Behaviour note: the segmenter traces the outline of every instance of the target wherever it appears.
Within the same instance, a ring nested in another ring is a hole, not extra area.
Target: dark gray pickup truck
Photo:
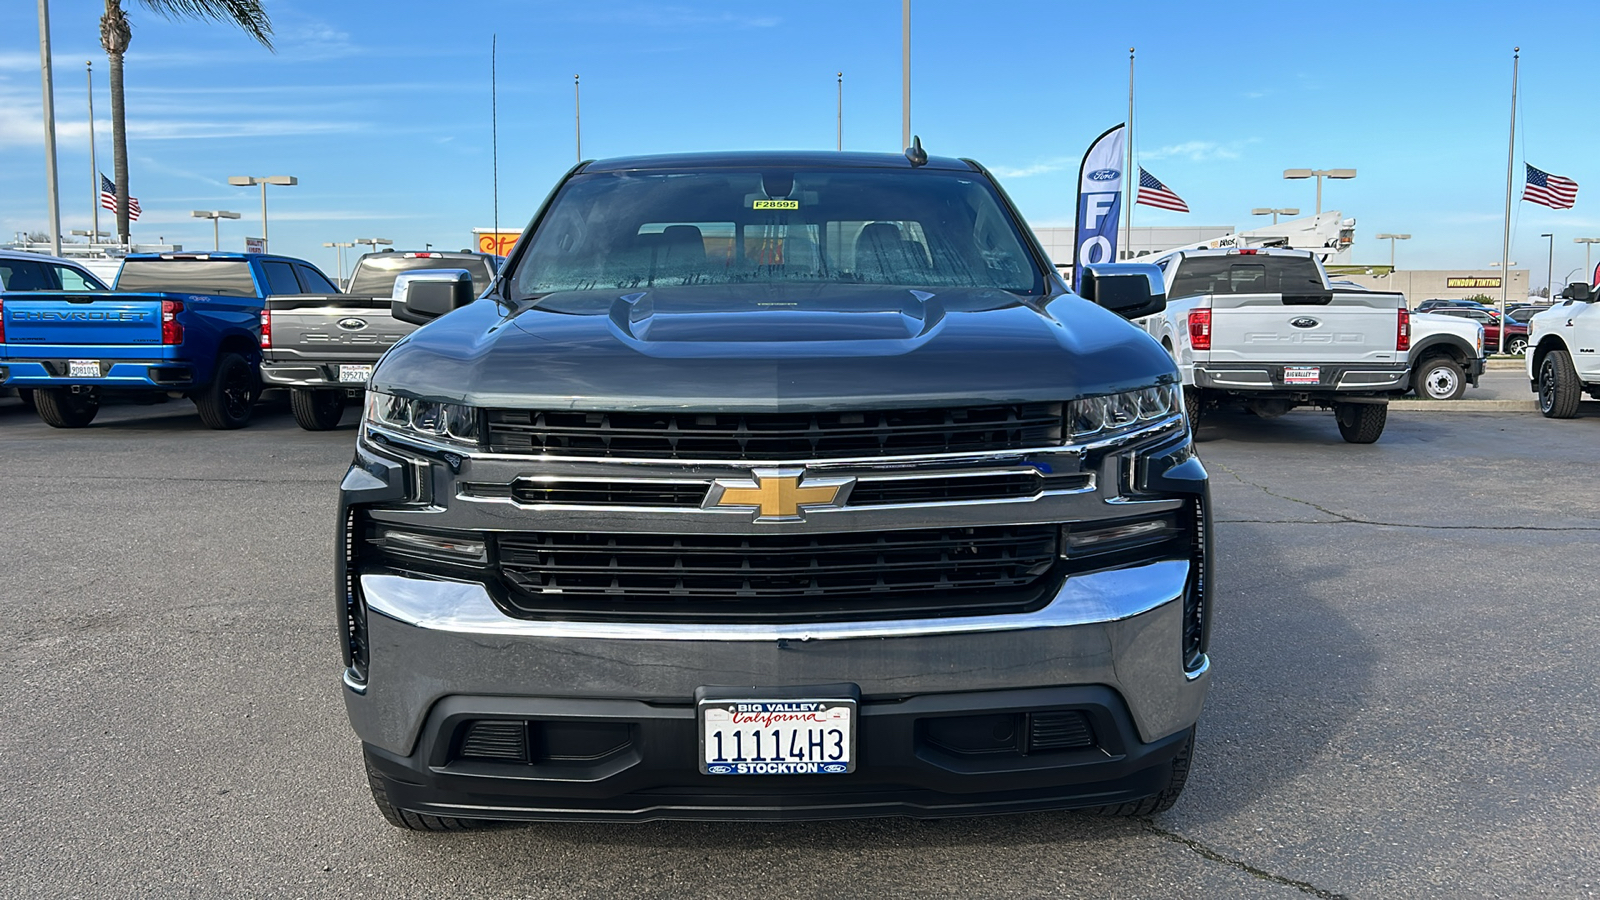
[[[1011,203],[978,163],[927,156],[823,152],[649,156],[581,164],[558,186],[487,293],[474,300],[459,281],[442,291],[421,272],[398,293],[395,314],[438,317],[392,346],[373,370],[352,463],[342,483],[335,559],[343,692],[378,807],[396,827],[448,831],[488,819],[789,819],[887,815],[940,816],[1078,806],[1138,816],[1170,807],[1184,786],[1209,677],[1207,642],[1214,592],[1206,472],[1193,450],[1176,365],[1160,344],[1122,317],[1157,313],[1165,303],[1159,270],[1145,265],[1086,266],[1081,297],[1070,292]]]
[[[326,430],[338,426],[349,394],[360,394],[379,356],[417,326],[390,316],[392,294],[397,278],[406,273],[430,270],[465,270],[471,277],[474,297],[489,287],[501,258],[473,252],[383,252],[365,254],[357,261],[346,293],[281,296],[271,298],[261,314],[262,350],[261,378],[265,387],[290,389],[292,411],[299,426],[309,430]]]

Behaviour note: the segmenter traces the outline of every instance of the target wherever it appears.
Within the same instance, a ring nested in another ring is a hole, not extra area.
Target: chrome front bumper
[[[482,585],[374,574],[362,575],[371,661],[364,684],[346,681],[345,699],[352,725],[365,743],[399,756],[409,755],[433,706],[452,695],[577,699],[623,699],[676,705],[692,703],[696,688],[711,685],[784,686],[848,682],[858,686],[863,698],[899,698],[928,694],[1082,685],[1109,686],[1125,701],[1141,740],[1151,742],[1192,726],[1200,714],[1209,679],[1209,661],[1188,672],[1182,666],[1183,601],[1190,563],[1162,560],[1142,566],[1070,576],[1050,603],[1035,612],[985,616],[813,624],[652,624],[525,620],[501,614]]]

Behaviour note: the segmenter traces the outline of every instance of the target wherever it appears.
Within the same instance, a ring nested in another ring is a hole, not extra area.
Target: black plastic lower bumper
[[[400,757],[368,745],[367,755],[396,807],[432,815],[477,819],[646,821],[655,819],[786,820],[889,816],[938,817],[1121,804],[1156,794],[1169,785],[1174,757],[1189,735],[1187,729],[1148,744],[1140,742],[1122,698],[1109,687],[1093,685],[863,700],[858,709],[856,771],[847,775],[714,776],[699,773],[695,705],[662,705],[634,701],[452,696],[434,706],[411,757]],[[468,739],[479,722],[527,723],[521,760],[486,759]],[[1070,723],[1071,740],[1060,740],[1062,722]]]

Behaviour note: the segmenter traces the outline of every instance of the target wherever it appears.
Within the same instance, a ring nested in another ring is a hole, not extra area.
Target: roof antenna
[[[920,137],[914,135],[912,139],[912,146],[906,149],[904,153],[913,168],[922,166],[927,164],[928,160],[928,156],[921,144]]]

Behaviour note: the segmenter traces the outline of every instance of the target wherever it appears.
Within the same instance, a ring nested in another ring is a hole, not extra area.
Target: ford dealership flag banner
[[[1085,155],[1080,170],[1077,212],[1073,286],[1075,290],[1080,286],[1084,265],[1116,261],[1116,256],[1123,176],[1123,163],[1126,130],[1125,125],[1119,125],[1108,130],[1096,139]]]

